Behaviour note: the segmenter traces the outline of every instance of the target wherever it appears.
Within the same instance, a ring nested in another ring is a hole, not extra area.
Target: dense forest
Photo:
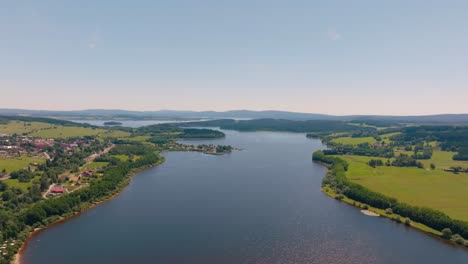
[[[339,132],[362,131],[372,131],[376,128],[368,127],[364,127],[356,125],[352,125],[347,122],[342,121],[320,120],[314,120],[300,121],[280,119],[262,119],[244,120],[222,119],[223,120],[218,120],[195,122],[182,123],[181,125],[186,126],[220,127],[222,129],[227,129],[243,131],[274,131],[297,132]]]

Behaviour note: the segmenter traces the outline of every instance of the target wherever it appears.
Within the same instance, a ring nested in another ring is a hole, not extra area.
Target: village
[[[90,146],[95,140],[93,139],[47,139],[22,135],[16,135],[0,134],[0,158],[14,158],[23,155],[27,155],[31,157],[44,158],[49,160],[53,158],[53,148],[58,146],[70,155],[78,148]]]

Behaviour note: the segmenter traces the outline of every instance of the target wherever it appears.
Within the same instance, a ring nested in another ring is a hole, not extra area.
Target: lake
[[[364,216],[358,209],[330,198],[320,191],[321,180],[326,172],[326,167],[312,162],[311,155],[316,150],[325,148],[318,139],[307,139],[304,134],[287,133],[223,131],[228,135],[224,139],[187,142],[194,144],[210,143],[217,144],[228,144],[243,150],[220,156],[183,152],[171,152],[164,154],[166,162],[159,166],[137,174],[126,189],[116,198],[64,223],[55,225],[34,237],[25,249],[22,259],[25,263],[199,263],[209,264],[230,263],[254,263],[258,264],[309,263],[468,263],[468,251],[439,241],[413,229],[386,219]]]

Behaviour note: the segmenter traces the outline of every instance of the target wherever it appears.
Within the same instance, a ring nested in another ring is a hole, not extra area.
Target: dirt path
[[[92,162],[97,158],[104,154],[108,153],[115,145],[113,143],[112,145],[102,151],[101,152],[90,155],[86,160],[87,163],[91,163]]]

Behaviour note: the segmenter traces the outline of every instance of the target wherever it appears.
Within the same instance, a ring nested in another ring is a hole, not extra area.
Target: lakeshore
[[[37,234],[23,253],[24,264],[46,261],[51,253],[60,262],[66,261],[71,264],[109,262],[114,261],[148,263],[156,261],[163,262],[241,263],[266,260],[270,263],[310,263],[311,259],[324,262],[338,260],[343,263],[391,263],[396,258],[409,263],[420,261],[427,263],[437,263],[448,260],[452,263],[463,263],[468,257],[466,251],[435,240],[402,224],[382,220],[377,217],[366,217],[358,210],[343,203],[339,203],[317,191],[326,172],[326,167],[310,162],[310,151],[325,148],[317,139],[305,139],[304,134],[259,132],[226,132],[226,138],[215,142],[235,146],[246,150],[223,156],[202,155],[194,152],[164,152],[166,162],[159,166],[141,172],[119,196],[96,208]],[[203,140],[201,144],[208,144],[216,140]],[[329,250],[334,248],[340,248],[340,252]],[[427,253],[423,248],[432,248]]]
[[[128,185],[134,176],[143,171],[157,166],[164,163],[165,159],[163,158],[156,163],[136,169],[134,169],[127,175],[127,179],[119,186],[118,190],[106,197],[104,197],[99,201],[92,203],[83,205],[80,211],[71,213],[71,214],[59,217],[58,219],[50,223],[43,227],[37,228],[30,232],[26,239],[22,242],[21,246],[18,251],[15,255],[11,262],[13,264],[22,264],[21,257],[22,253],[28,245],[28,242],[38,235],[42,232],[55,225],[61,224],[71,219],[71,218],[78,217],[85,212],[113,199],[121,194],[123,189]]]

